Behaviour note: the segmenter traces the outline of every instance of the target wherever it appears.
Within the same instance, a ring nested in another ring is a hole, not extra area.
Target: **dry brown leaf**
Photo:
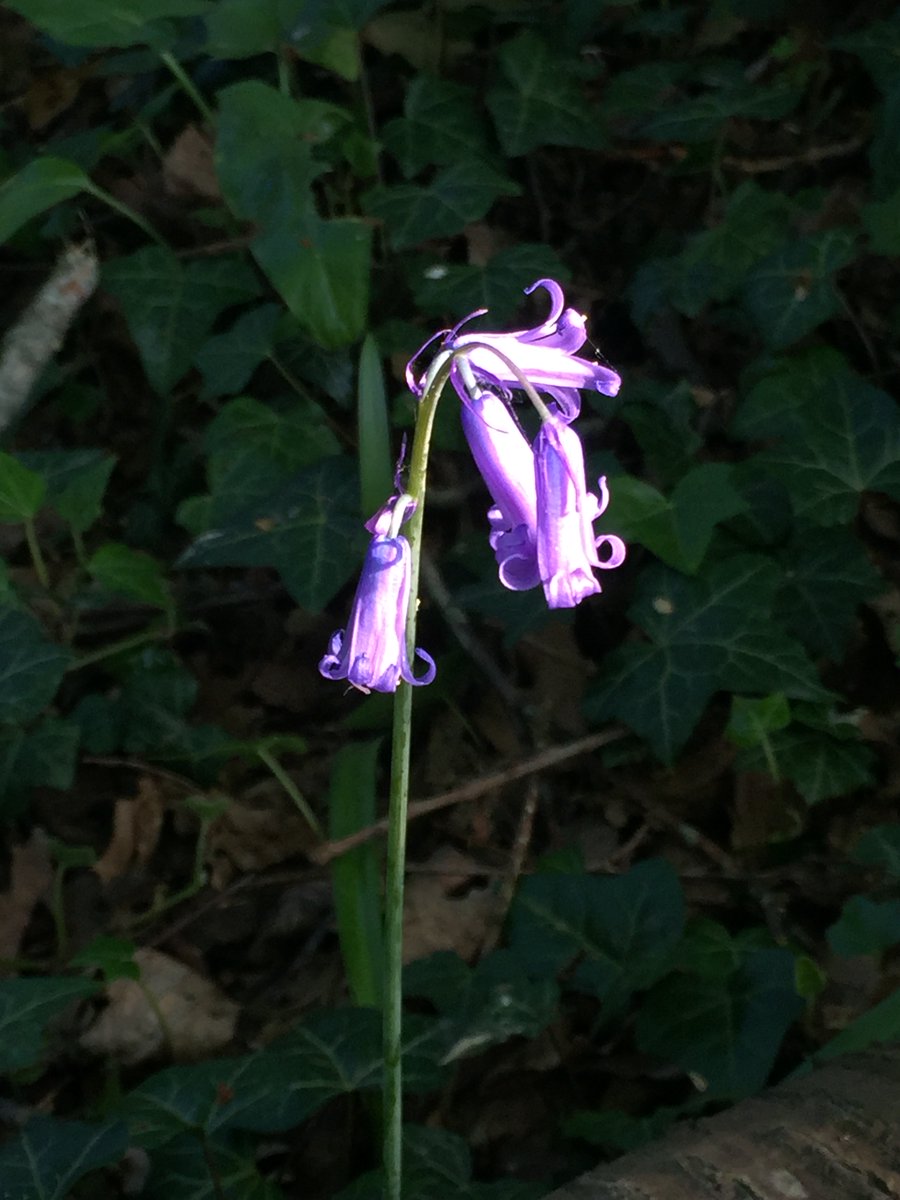
[[[53,880],[53,869],[48,850],[47,838],[42,830],[34,829],[28,842],[13,847],[11,853],[10,885],[7,891],[0,895],[0,958],[14,958],[18,953],[21,941],[35,905],[41,900],[48,890]]]
[[[69,109],[80,91],[83,83],[90,75],[93,69],[90,65],[84,64],[75,69],[61,67],[40,73],[33,78],[24,97],[24,107],[29,126],[33,131],[39,131]]]
[[[123,875],[134,865],[142,865],[149,861],[158,843],[166,807],[166,801],[156,781],[147,775],[139,780],[137,797],[124,798],[115,802],[112,836],[103,854],[93,866],[94,872],[106,883]]]
[[[491,888],[475,886],[461,895],[453,894],[470,881],[477,870],[477,864],[451,847],[443,847],[420,866],[430,873],[412,874],[407,882],[404,927],[404,961],[409,962],[439,950],[451,950],[468,959],[479,950],[496,902]]]
[[[221,202],[221,193],[214,163],[213,147],[208,136],[195,125],[188,125],[178,136],[170,147],[163,160],[163,176],[167,192],[173,195],[199,196],[213,202]]]
[[[315,839],[304,818],[293,809],[256,807],[235,800],[211,825],[208,833],[206,861],[210,868],[210,885],[220,891],[237,873],[263,869],[310,850]]]
[[[108,1003],[92,1026],[80,1038],[81,1046],[89,1052],[111,1058],[124,1065],[135,1065],[167,1052],[175,1061],[198,1060],[220,1051],[233,1037],[239,1009],[216,985],[188,966],[155,949],[141,948],[134,954],[141,971],[140,980],[116,979],[106,986]]]

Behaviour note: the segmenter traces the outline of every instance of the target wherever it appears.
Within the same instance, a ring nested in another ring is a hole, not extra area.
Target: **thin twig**
[[[408,809],[408,818],[413,819],[453,805],[472,801],[515,780],[527,777],[591,752],[626,736],[627,730],[617,726],[567,744],[547,749],[503,770],[479,778],[452,790],[428,799],[410,802]],[[323,864],[387,831],[389,824],[388,818],[384,817],[373,824],[345,838],[324,843],[311,851],[310,856],[314,862]]]

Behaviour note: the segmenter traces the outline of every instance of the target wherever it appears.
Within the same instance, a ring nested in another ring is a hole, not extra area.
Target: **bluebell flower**
[[[414,685],[426,685],[434,679],[436,668],[432,658],[418,647],[414,653],[426,663],[425,675],[415,677],[408,660],[405,629],[410,596],[410,546],[398,529],[412,510],[412,497],[402,495],[389,501],[367,525],[373,533],[364,561],[346,629],[338,631],[331,638],[328,652],[319,663],[320,674],[331,680],[347,679],[350,684],[362,691],[394,692],[401,680]]]
[[[501,582],[512,590],[526,590],[542,584],[550,607],[570,607],[601,590],[592,569],[617,567],[624,559],[625,543],[610,534],[595,543],[592,524],[609,503],[605,480],[600,482],[602,500],[586,489],[582,443],[570,425],[580,412],[580,388],[615,396],[622,380],[610,366],[576,356],[587,339],[585,317],[565,305],[562,289],[555,280],[541,279],[525,290],[529,293],[542,286],[550,293],[551,311],[546,320],[534,328],[508,333],[459,333],[469,318],[439,335],[444,353],[467,351],[454,357],[449,377],[462,402],[462,426],[477,466],[495,503],[489,511],[490,541],[498,563]],[[532,449],[508,403],[512,390],[523,388],[523,379],[542,395],[547,406],[542,415],[542,429]],[[412,390],[420,396],[428,376],[417,379],[413,372],[418,353],[406,373]],[[597,546],[606,546],[607,553],[601,561]]]
[[[534,447],[538,515],[536,539],[538,573],[550,608],[573,607],[588,596],[602,590],[591,568],[612,569],[621,565],[626,555],[625,543],[614,535],[593,536],[593,523],[607,507],[609,498],[605,477],[600,479],[600,498],[587,491],[583,450],[578,434],[561,418],[553,417],[543,423]],[[607,552],[602,560],[597,552],[601,546]]]

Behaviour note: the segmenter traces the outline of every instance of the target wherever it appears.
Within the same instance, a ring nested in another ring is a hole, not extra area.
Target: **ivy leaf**
[[[900,190],[897,190],[885,199],[880,201],[873,201],[863,206],[861,212],[862,220],[869,238],[872,252],[888,256],[900,256]]]
[[[883,586],[880,575],[868,559],[859,540],[848,530],[839,527],[830,530],[810,529],[803,531],[785,555],[784,585],[780,590],[776,604],[776,614],[793,633],[814,653],[825,655],[834,661],[840,660],[855,625],[858,606],[875,595]]]
[[[482,162],[463,160],[440,170],[428,187],[410,184],[373,188],[364,198],[366,210],[386,223],[392,243],[398,249],[418,244],[428,239],[452,236],[460,232],[469,224],[484,217],[496,199],[502,195],[518,195],[520,189],[507,178]]]
[[[126,1097],[122,1111],[138,1143],[150,1149],[167,1144],[181,1134],[203,1132],[208,1138],[230,1129],[261,1133],[281,1131],[296,1125],[333,1098],[358,1091],[379,1088],[383,1064],[380,1016],[374,1009],[347,1009],[319,1013],[263,1051],[237,1058],[167,1068],[150,1077]],[[409,1068],[405,1081],[408,1088],[424,1081],[426,1089],[437,1085],[433,1068],[422,1076],[423,1045],[434,1038],[437,1022],[412,1019],[405,1023],[403,1052]]]
[[[620,1008],[634,991],[649,986],[667,970],[683,929],[684,903],[678,879],[671,867],[662,860],[647,860],[621,876],[604,878],[583,875],[549,874],[533,875],[522,882],[510,914],[510,950],[532,977],[555,974],[578,961],[573,980],[576,987],[600,998],[611,1012]]]
[[[780,576],[771,562],[763,558],[743,555],[713,563],[692,580],[661,567],[650,568],[642,575],[630,617],[649,636],[649,643],[619,646],[605,661],[604,683],[589,695],[586,708],[593,719],[619,718],[647,740],[661,759],[671,762],[690,734],[713,693],[719,689],[764,694],[780,691],[790,698],[820,700],[828,696],[800,646],[770,619]]]
[[[9,0],[9,6],[51,37],[65,45],[90,47],[138,45],[142,43],[157,43],[160,38],[160,27],[150,24],[161,19],[195,16],[211,10],[210,0],[80,0],[77,5],[60,4],[55,0]]]
[[[839,919],[827,929],[826,935],[829,946],[834,953],[847,957],[858,955],[876,955],[900,943],[900,900],[875,901],[864,895],[858,895],[850,898],[844,905]]]
[[[42,476],[11,455],[0,451],[0,522],[19,523],[33,518],[41,508],[46,494],[46,483]]]
[[[43,977],[0,980],[0,1072],[5,1074],[34,1066],[40,1061],[46,1027],[54,1019],[62,1014],[74,1000],[83,998],[96,991],[96,986],[88,980],[71,977]]]
[[[225,403],[207,428],[204,443],[208,454],[207,476],[212,496],[210,523],[217,524],[242,516],[250,509],[268,504],[277,485],[286,481],[301,468],[313,465],[323,458],[337,453],[338,442],[325,421],[322,411],[311,402],[299,402],[277,409],[248,397],[241,397]]]
[[[192,1134],[186,1134],[153,1150],[151,1174],[141,1192],[142,1200],[170,1200],[174,1195],[180,1200],[283,1200],[283,1194],[275,1184],[261,1176],[252,1157],[216,1140],[201,1141]]]
[[[472,89],[425,74],[419,74],[408,86],[404,100],[404,116],[388,122],[380,134],[385,147],[397,160],[405,177],[410,178],[429,165],[450,165],[466,159],[488,159],[490,151],[486,127],[475,108],[475,95]]]
[[[849,794],[872,785],[874,758],[872,751],[855,736],[837,736],[826,729],[811,727],[801,721],[796,721],[787,728],[772,734],[768,741],[767,752],[774,758],[780,774],[792,782],[808,804],[813,805],[822,801]],[[740,770],[768,772],[768,757],[761,748],[741,750],[738,762]]]
[[[34,159],[0,186],[0,244],[5,243],[27,222],[37,215],[91,187],[91,181],[81,168],[68,160],[47,156]]]
[[[892,398],[850,371],[832,373],[825,388],[813,395],[795,398],[791,434],[754,460],[784,483],[791,497],[796,513],[810,523],[823,526],[852,523],[863,491],[882,491],[900,500],[900,414]]]
[[[852,856],[855,861],[863,865],[879,868],[892,878],[900,881],[900,824],[875,826],[862,835],[853,849]]]
[[[0,1177],[3,1181],[4,1193],[11,1197],[38,1197],[42,1200],[67,1200],[74,1184],[92,1171],[112,1165],[122,1158],[128,1146],[127,1129],[121,1121],[93,1124],[44,1116],[32,1116],[18,1135],[0,1147]]]
[[[837,271],[849,264],[856,257],[856,234],[851,230],[833,229],[822,233],[794,239],[750,271],[744,289],[744,303],[767,345],[775,349],[786,347],[807,334],[841,310],[841,303],[833,278]]]
[[[486,102],[493,118],[499,140],[506,154],[512,157],[523,155],[542,145],[552,145],[597,148],[605,144],[600,110],[588,105],[584,92],[576,80],[588,73],[577,60],[557,57],[545,39],[526,29],[503,45],[499,53],[500,66],[506,81],[494,85],[487,93]]]
[[[305,206],[312,182],[325,169],[325,163],[315,159],[315,145],[327,142],[351,120],[350,113],[336,106],[315,100],[295,100],[257,80],[248,80],[231,85],[218,93],[220,107],[215,156],[217,174],[229,206],[239,216],[268,228],[289,226],[297,209]]]
[[[3,606],[0,610],[0,721],[27,721],[39,714],[53,698],[71,659],[69,652],[47,640],[38,621],[30,613]]]
[[[363,333],[366,325],[370,279],[372,230],[368,223],[356,218],[321,219],[312,211],[298,212],[291,221],[257,237],[251,245],[252,253],[273,284],[300,325],[325,349],[336,349],[356,341]]]
[[[555,979],[531,978],[516,955],[510,951],[502,950],[491,953],[471,968],[453,952],[438,952],[411,964],[404,971],[404,994],[427,997],[444,1017],[446,1043],[441,1062],[449,1063],[505,1041],[514,1036],[537,1037],[553,1020],[558,1010],[559,994]]]
[[[858,56],[881,91],[886,95],[891,93],[897,82],[897,62],[900,57],[900,15],[895,11],[893,15],[884,20],[875,21],[854,32],[834,39],[832,45]]]
[[[331,457],[281,483],[265,501],[256,503],[243,514],[202,534],[177,561],[180,567],[232,567],[269,566],[277,568],[295,601],[312,611],[319,611],[357,568],[362,547],[358,511],[358,484],[345,459]]]
[[[402,1193],[405,1200],[432,1200],[436,1197],[451,1197],[455,1200],[539,1200],[546,1192],[546,1186],[508,1179],[489,1184],[481,1184],[472,1180],[471,1152],[466,1140],[446,1130],[405,1125],[403,1129],[403,1164]],[[337,1195],[334,1200],[381,1200],[385,1193],[383,1171],[379,1169],[366,1173]]]
[[[46,503],[51,507],[79,533],[85,532],[101,515],[103,498],[109,478],[116,463],[116,458],[96,449],[78,449],[29,452],[20,456],[22,462],[41,476],[46,485]]]
[[[110,542],[103,545],[94,553],[87,565],[89,574],[111,592],[121,594],[166,611],[172,611],[174,604],[171,589],[159,563],[148,554],[121,543]]]
[[[750,952],[741,970],[723,979],[674,975],[662,981],[648,995],[638,1016],[637,1036],[640,1049],[701,1076],[705,1084],[704,1095],[707,1099],[734,1099],[759,1091],[765,1084],[784,1036],[791,1023],[805,1007],[794,986],[795,959],[789,951],[762,949]]]
[[[265,304],[249,310],[241,315],[226,333],[216,335],[206,341],[197,353],[194,361],[204,378],[202,398],[206,399],[239,393],[249,382],[257,369],[272,352],[275,331],[283,312],[277,304]]]
[[[119,300],[151,384],[161,394],[166,394],[191,366],[195,355],[221,312],[232,305],[255,298],[260,288],[248,264],[233,256],[183,264],[172,252],[156,246],[147,246],[131,255],[108,262],[103,269],[103,283]]]
[[[674,306],[687,316],[696,317],[707,303],[726,301],[739,289],[749,271],[783,242],[788,232],[789,202],[783,194],[768,192],[751,182],[745,182],[738,187],[729,199],[720,224],[692,237],[680,254],[669,260],[671,272],[671,299]]]
[[[23,806],[22,801],[32,787],[50,787],[63,791],[69,790],[73,782],[80,739],[80,729],[76,722],[48,715],[26,732],[20,727],[6,727],[0,730],[0,809],[7,818],[17,814]]]
[[[639,542],[667,564],[688,574],[694,573],[703,561],[717,525],[746,509],[746,503],[731,483],[732,469],[725,463],[705,463],[690,470],[676,485],[669,500],[650,485],[628,475],[610,480],[611,511],[604,525],[626,539]]]
[[[426,266],[417,265],[412,281],[416,306],[423,314],[438,317],[487,307],[493,325],[511,320],[522,303],[524,289],[537,279],[549,277],[566,283],[571,274],[552,249],[541,244],[523,243],[499,251],[483,265],[433,263]]]

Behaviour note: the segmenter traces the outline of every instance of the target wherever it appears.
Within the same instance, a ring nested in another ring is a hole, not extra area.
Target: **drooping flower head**
[[[490,541],[498,563],[501,582],[512,590],[527,590],[542,583],[550,607],[570,607],[601,589],[590,568],[619,566],[626,550],[620,539],[609,536],[600,539],[611,551],[602,562],[598,557],[591,524],[609,503],[605,481],[601,481],[602,502],[586,489],[583,454],[579,438],[569,426],[580,412],[580,389],[594,390],[610,396],[617,394],[622,380],[612,368],[577,356],[587,339],[585,317],[565,305],[562,289],[555,280],[540,279],[525,291],[529,294],[542,286],[550,295],[552,310],[544,322],[531,329],[507,333],[459,333],[471,317],[440,336],[444,353],[467,351],[454,357],[449,377],[462,402],[462,425],[473,455],[495,504],[489,511]],[[510,392],[524,387],[523,380],[543,397],[542,430],[532,448],[509,406]],[[406,374],[412,391],[421,396],[427,377],[414,377],[415,355]]]
[[[414,685],[426,685],[434,679],[436,669],[433,659],[418,647],[414,653],[426,663],[425,675],[415,677],[408,660],[405,631],[410,592],[410,546],[399,529],[412,510],[412,498],[405,494],[391,499],[368,523],[374,533],[366,554],[346,630],[337,631],[331,638],[328,652],[319,663],[320,674],[331,680],[347,679],[350,684],[362,691],[394,692],[401,680]]]
[[[583,448],[577,433],[561,419],[553,417],[543,423],[535,443],[536,486],[539,516],[536,535],[538,568],[549,608],[573,607],[585,598],[602,590],[591,568],[613,569],[625,560],[626,548],[621,539],[613,535],[593,536],[593,522],[607,508],[609,497],[605,476],[599,480],[600,498],[586,490]],[[609,552],[602,560],[597,553],[601,545]]]

